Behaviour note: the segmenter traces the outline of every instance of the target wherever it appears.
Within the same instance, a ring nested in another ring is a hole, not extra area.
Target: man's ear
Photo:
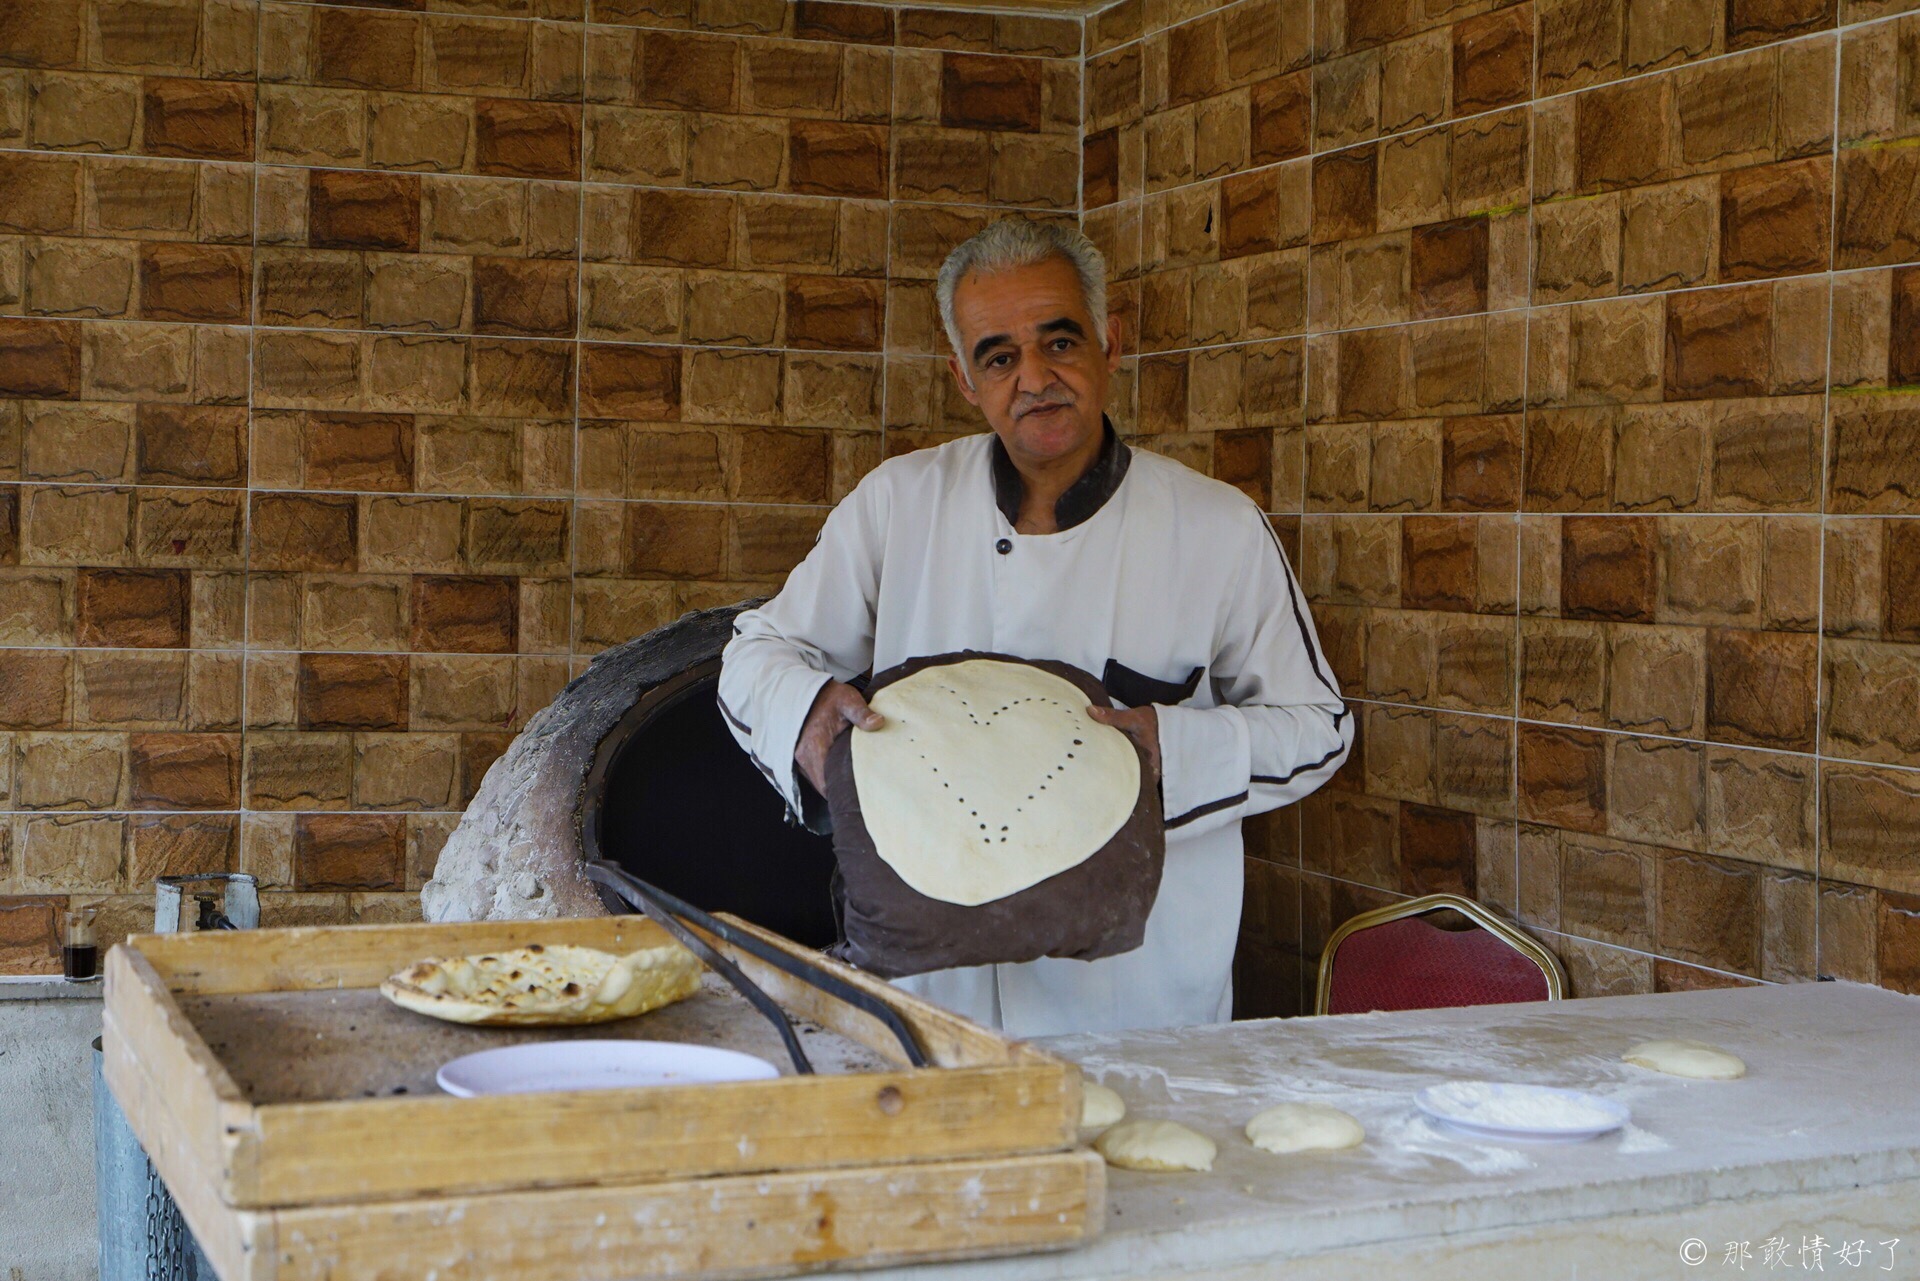
[[[1118,371],[1122,357],[1122,323],[1118,316],[1109,315],[1106,325],[1106,354],[1108,372]]]
[[[971,385],[964,372],[958,358],[950,355],[946,359],[947,365],[964,399],[970,404],[979,406],[979,396],[977,390]]]

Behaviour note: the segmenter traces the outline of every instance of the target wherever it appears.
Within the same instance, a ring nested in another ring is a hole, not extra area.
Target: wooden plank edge
[[[106,1080],[141,1144],[175,1200],[188,1227],[222,1281],[272,1281],[274,1227],[271,1215],[231,1207],[223,1202],[191,1132],[192,1128],[175,1113],[168,1088],[157,1082],[130,1047],[106,1055]],[[106,1019],[107,1046],[113,1045],[117,1035],[111,1011]]]
[[[161,1087],[161,1095],[186,1128],[185,1139],[200,1164],[210,1173],[226,1200],[242,1201],[253,1176],[257,1150],[254,1108],[178,1006],[159,974],[138,950],[123,944],[110,950],[106,968],[103,1019],[103,1050],[108,1066],[121,1059],[138,1063]],[[144,1140],[136,1113],[124,1099],[121,1103],[136,1134]]]
[[[1105,1219],[1105,1168],[1095,1153],[1076,1151],[996,1161],[738,1177],[619,1187],[585,1188],[275,1211],[274,1281],[317,1281],[459,1275],[498,1281],[631,1281],[651,1277],[718,1279],[1069,1249],[1099,1235]]]
[[[1004,1157],[1072,1149],[1078,1139],[1078,1075],[1066,1064],[821,1077],[648,1090],[551,1093],[474,1098],[390,1098],[256,1107],[253,1177],[233,1203],[261,1208],[518,1189]]]
[[[392,974],[429,955],[463,955],[508,949],[538,942],[572,944],[619,952],[670,941],[662,928],[639,916],[532,920],[303,927],[133,936],[128,943],[145,955],[175,993],[200,996],[376,987]]]

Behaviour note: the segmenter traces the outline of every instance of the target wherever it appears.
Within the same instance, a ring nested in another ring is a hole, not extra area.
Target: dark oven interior
[[[730,912],[806,945],[825,948],[837,939],[830,884],[834,866],[831,841],[788,821],[783,802],[731,737],[716,702],[718,658],[702,661],[650,688],[603,739],[587,779],[581,808],[582,842],[587,858],[610,858],[635,875],[708,910]]]

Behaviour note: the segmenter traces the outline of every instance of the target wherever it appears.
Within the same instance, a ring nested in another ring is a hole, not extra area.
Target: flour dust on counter
[[[1588,1091],[1637,1112],[1640,1099],[1660,1096],[1661,1078],[1624,1062],[1619,1051],[1666,1029],[1636,1020],[1605,1049],[1588,1033],[1559,1025],[1545,1006],[1502,1012],[1491,1024],[1453,1028],[1442,1038],[1385,1015],[1366,1014],[1299,1022],[1319,1033],[1311,1040],[1242,1040],[1214,1027],[1063,1037],[1059,1048],[1081,1066],[1084,1076],[1119,1091],[1131,1111],[1162,1114],[1221,1141],[1221,1159],[1255,1199],[1279,1194],[1294,1181],[1294,1169],[1255,1149],[1243,1130],[1250,1114],[1290,1105],[1345,1113],[1365,1138],[1356,1146],[1315,1153],[1316,1174],[1363,1164],[1376,1177],[1417,1186],[1446,1168],[1475,1178],[1510,1179],[1538,1169],[1542,1154],[1528,1146],[1454,1129],[1421,1113],[1412,1098],[1421,1087],[1450,1079],[1487,1079],[1497,1063],[1501,1080]],[[1649,1125],[1630,1122],[1595,1141],[1615,1156],[1642,1161],[1673,1150],[1672,1143]],[[1124,1041],[1127,1053],[1109,1053]]]

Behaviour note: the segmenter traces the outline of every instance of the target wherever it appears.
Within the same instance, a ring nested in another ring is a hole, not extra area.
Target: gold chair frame
[[[1455,894],[1439,893],[1411,899],[1352,916],[1334,930],[1323,950],[1318,968],[1314,1015],[1326,1015],[1330,1001],[1333,959],[1340,944],[1350,935],[1373,926],[1442,909],[1453,909],[1519,952],[1542,970],[1547,982],[1549,1002],[1563,999],[1566,988],[1565,972],[1555,955],[1519,928],[1475,901]]]

